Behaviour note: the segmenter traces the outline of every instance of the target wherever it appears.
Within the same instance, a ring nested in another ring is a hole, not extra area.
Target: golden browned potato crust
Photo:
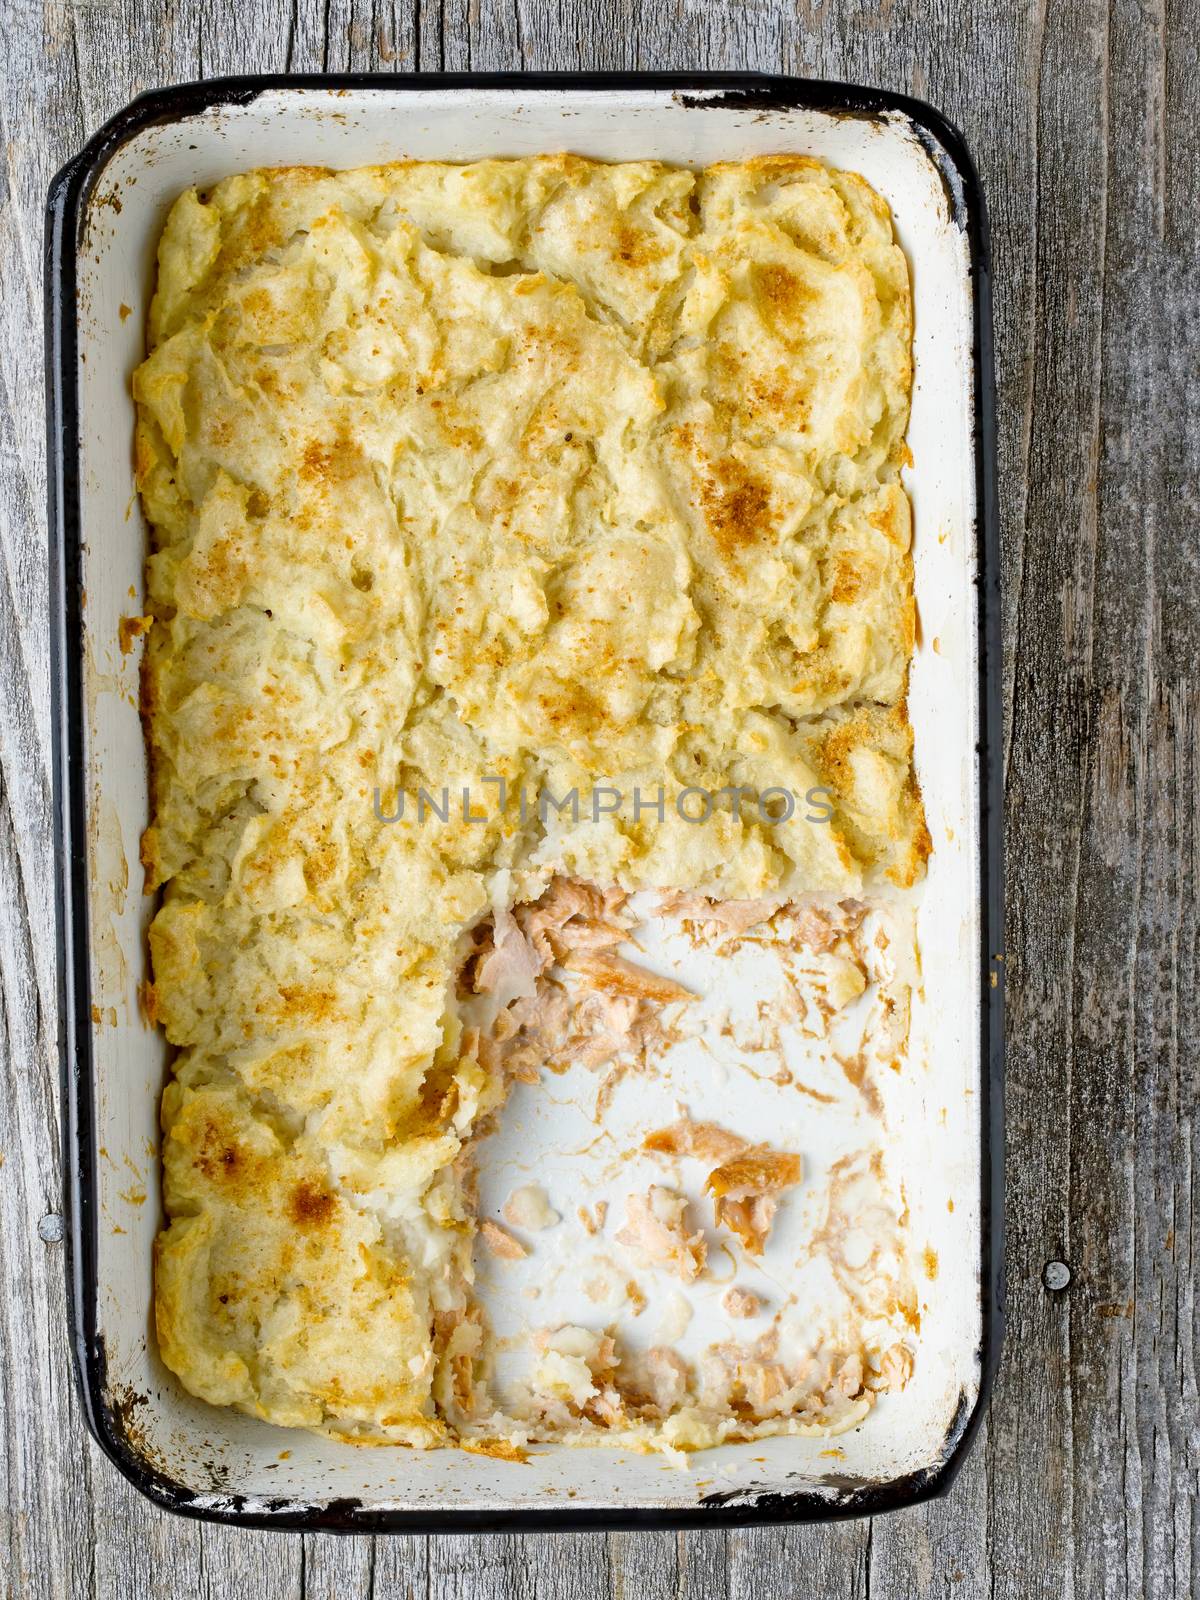
[[[859,177],[790,155],[693,171],[550,156],[461,166],[415,163],[337,173],[308,168],[253,172],[180,196],[162,233],[148,357],[135,375],[137,481],[153,531],[142,705],[151,757],[152,817],[143,852],[149,886],[165,890],[151,933],[154,981],[145,1002],[180,1053],[163,1105],[166,1227],[157,1249],[157,1317],[163,1357],[193,1393],[276,1421],[428,1445],[442,1438],[434,1328],[455,1325],[460,1382],[473,1224],[464,1190],[464,1145],[503,1090],[459,1051],[453,986],[465,931],[491,907],[538,891],[554,871],[631,889],[655,886],[732,899],[913,882],[928,851],[904,699],[914,631],[909,504],[900,479],[912,376],[908,270],[883,200]],[[601,783],[667,791],[666,817],[526,818],[496,805],[484,777],[559,794]],[[769,818],[730,802],[696,825],[670,804],[684,787],[830,791],[831,821]],[[454,798],[448,821],[419,829],[380,818],[421,785]],[[490,815],[466,821],[457,798],[465,785]]]

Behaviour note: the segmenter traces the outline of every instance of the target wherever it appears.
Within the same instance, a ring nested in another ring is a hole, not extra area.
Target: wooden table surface
[[[1200,140],[1195,113],[1200,22],[1196,0],[1027,0],[294,0],[5,0],[0,15],[4,171],[0,219],[0,681],[0,970],[5,1071],[0,1099],[0,1581],[7,1596],[495,1597],[773,1600],[775,1596],[1187,1597],[1200,1590],[1196,1304],[1197,886],[1200,656],[1200,334]],[[926,96],[962,127],[982,172],[993,228],[1004,578],[1008,921],[1008,1343],[988,1422],[951,1497],[911,1512],[827,1528],[723,1533],[360,1538],[234,1532],[173,1519],[142,1500],[89,1444],[72,1387],[56,1214],[61,1209],[52,919],[41,292],[42,209],[49,177],[104,119],[143,89],[198,77],[246,71],[735,68],[853,79]],[[1068,1263],[1070,1287],[1054,1292],[1042,1279],[1047,1261]]]

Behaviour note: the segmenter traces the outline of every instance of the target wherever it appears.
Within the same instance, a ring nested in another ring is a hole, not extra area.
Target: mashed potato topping
[[[507,1091],[500,1035],[542,1038],[527,1009],[564,946],[510,912],[569,880],[624,894],[652,888],[742,903],[912,884],[928,850],[904,698],[914,632],[908,500],[900,481],[911,376],[910,282],[885,203],[860,178],[790,155],[693,171],[550,156],[525,160],[251,172],[179,198],[165,223],[147,359],[136,373],[138,482],[152,531],[143,699],[152,765],[152,819],[143,844],[149,887],[164,890],[151,931],[151,1007],[178,1053],[163,1104],[166,1227],[157,1244],[157,1320],[163,1358],[195,1395],[279,1422],[428,1446],[471,1430],[486,1362],[472,1278],[471,1142]],[[574,1415],[594,1391],[621,1410],[618,1355],[546,1346]],[[623,967],[601,937],[598,952],[568,942],[575,967],[612,1006]],[[598,787],[665,796],[662,813],[590,808]],[[420,789],[451,798],[444,817],[387,819]],[[482,928],[499,978],[463,1000],[464,963],[478,968]],[[666,1356],[656,1382],[679,1397],[637,1414],[661,1418],[691,1404]],[[519,793],[584,796],[580,814],[516,804]],[[719,796],[704,821],[689,820],[674,803],[686,791]],[[750,802],[770,789],[801,800],[782,821]],[[879,1385],[846,1380],[822,1375],[853,1406]],[[623,993],[640,1028],[664,997]]]

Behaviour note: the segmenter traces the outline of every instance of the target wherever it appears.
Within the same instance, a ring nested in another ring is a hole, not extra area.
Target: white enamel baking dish
[[[368,1530],[502,1527],[691,1526],[815,1519],[880,1511],[946,1492],[981,1415],[1000,1340],[1002,1044],[997,573],[987,261],[982,197],[959,135],[921,103],[853,87],[763,77],[617,77],[239,79],[162,90],[139,99],[101,130],[51,186],[47,238],[48,395],[62,1041],[71,1288],[79,1377],[89,1424],[102,1449],[149,1497],[179,1512],[250,1525]],[[861,172],[888,200],[912,268],[915,299],[915,385],[910,433],[919,633],[909,693],[917,762],[935,848],[917,919],[924,981],[915,1003],[909,1065],[918,1086],[898,1131],[915,1236],[940,1262],[936,1282],[923,1282],[916,1376],[828,1453],[828,1440],[793,1437],[711,1450],[683,1471],[660,1458],[611,1449],[542,1448],[524,1465],[450,1451],[358,1449],[205,1406],[186,1395],[158,1359],[151,1324],[151,1242],[160,1223],[157,1110],[168,1052],[138,1011],[150,904],[141,892],[137,840],[147,818],[146,764],[137,707],[136,652],[121,652],[120,619],[139,610],[146,534],[133,488],[131,372],[141,358],[157,237],[168,206],[181,189],[258,165],[352,166],[408,157],[459,160],[564,149],[603,159],[657,158],[691,164],[783,151],[804,152]]]

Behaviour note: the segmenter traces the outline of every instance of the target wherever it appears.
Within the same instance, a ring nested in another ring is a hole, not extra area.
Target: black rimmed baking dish
[[[154,91],[122,110],[52,182],[46,227],[46,309],[58,941],[71,1305],[84,1414],[99,1445],[142,1492],[170,1510],[249,1526],[376,1531],[530,1528],[705,1527],[824,1519],[881,1512],[946,1492],[962,1463],[985,1403],[1001,1339],[1003,1028],[998,564],[988,263],[983,202],[970,159],[956,131],[920,101],[853,86],[749,75],[241,77]],[[786,1439],[720,1448],[686,1473],[620,1450],[544,1449],[525,1466],[452,1451],[354,1450],[308,1433],[286,1432],[191,1400],[159,1363],[151,1330],[151,1249],[157,1218],[157,1109],[167,1049],[138,1013],[147,910],[133,877],[148,804],[134,656],[121,653],[121,617],[138,610],[146,535],[133,497],[131,371],[140,358],[157,235],[170,200],[185,187],[253,166],[300,163],[344,167],[396,158],[465,159],[563,149],[609,159],[657,158],[691,164],[782,151],[801,151],[862,172],[889,201],[913,269],[916,316],[912,475],[917,595],[927,640],[915,656],[910,707],[935,851],[920,913],[928,1008],[921,1021],[934,1097],[948,1106],[943,1141],[924,1152],[943,1271],[926,1306],[916,1377],[908,1392],[843,1439],[835,1471],[815,1440]]]

